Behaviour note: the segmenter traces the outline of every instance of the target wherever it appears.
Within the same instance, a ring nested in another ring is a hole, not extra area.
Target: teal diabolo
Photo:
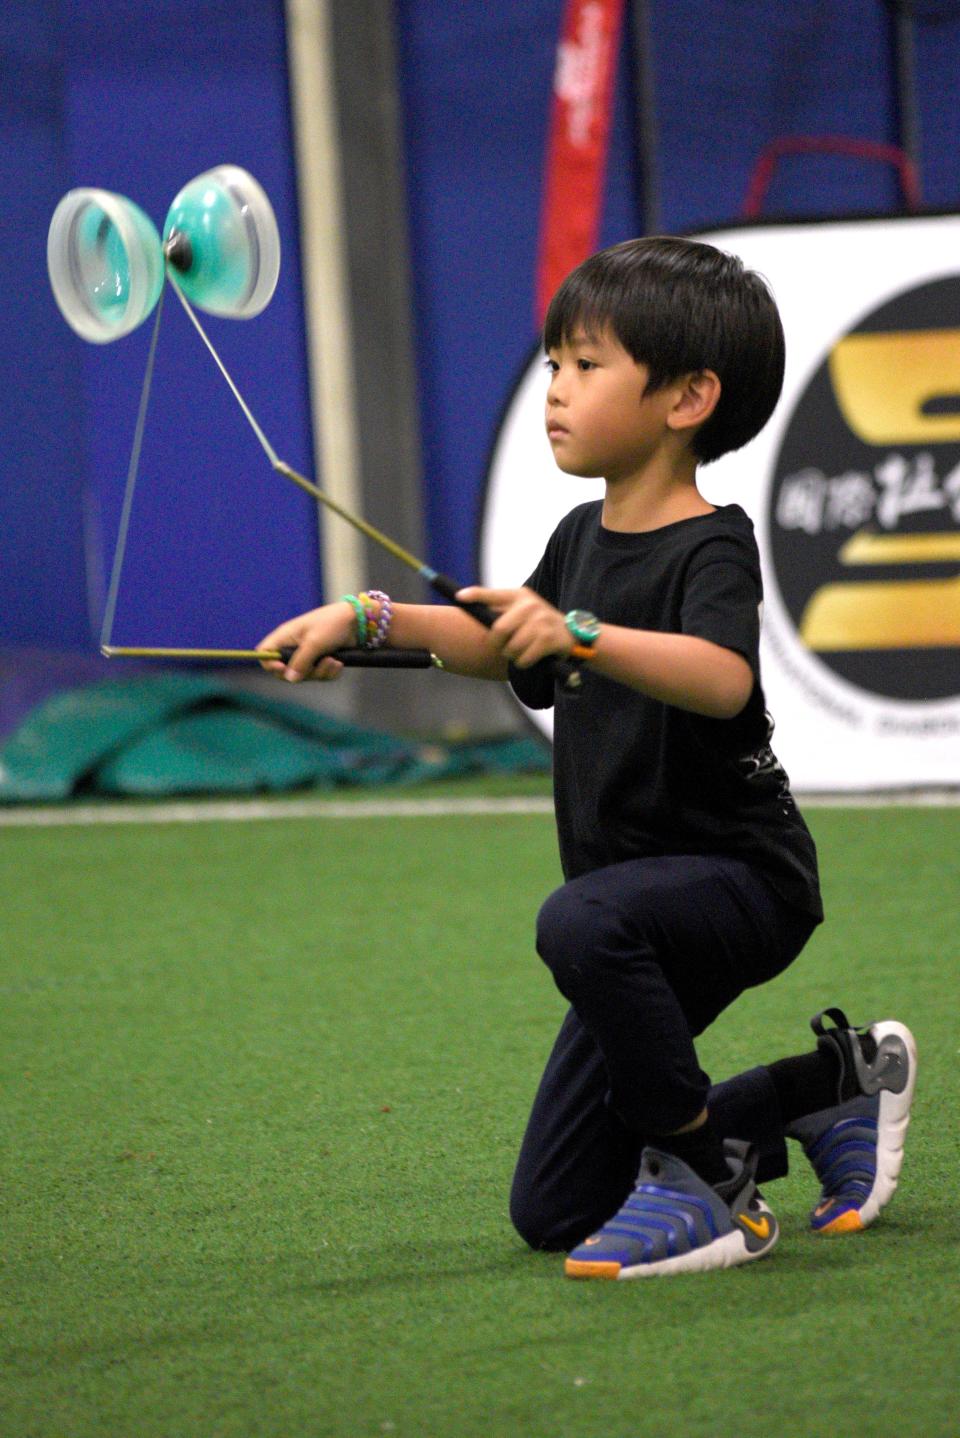
[[[71,190],[58,204],[49,227],[47,250],[48,268],[53,294],[64,318],[80,337],[95,343],[106,343],[130,333],[148,317],[157,304],[166,272],[189,301],[205,311],[228,318],[250,318],[261,312],[272,297],[279,273],[280,241],[274,213],[265,192],[254,178],[238,166],[222,165],[195,178],[179,192],[169,211],[162,241],[152,221],[132,200],[110,191],[88,188]]]

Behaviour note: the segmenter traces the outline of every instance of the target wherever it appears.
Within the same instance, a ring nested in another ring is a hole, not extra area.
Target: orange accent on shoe
[[[844,1212],[829,1223],[817,1229],[817,1233],[822,1234],[833,1235],[863,1231],[865,1227],[858,1211],[850,1209]]]
[[[565,1261],[565,1272],[566,1276],[577,1278],[617,1279],[621,1270],[621,1264],[616,1261],[600,1261],[576,1260],[568,1257]]]
[[[771,1230],[770,1225],[769,1218],[765,1215],[758,1221],[752,1219],[743,1213],[736,1215],[738,1221],[750,1230],[761,1239],[766,1239],[769,1235]]]

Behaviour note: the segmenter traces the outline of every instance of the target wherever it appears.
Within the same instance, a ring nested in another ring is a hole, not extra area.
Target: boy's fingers
[[[564,655],[570,652],[572,645],[571,637],[560,614],[541,602],[527,605],[520,604],[507,616],[508,626],[513,630],[507,634],[503,648],[506,655],[520,668],[526,668],[551,655]],[[500,628],[502,621],[498,620],[495,629]]]
[[[536,627],[529,625],[521,625],[505,644],[505,650],[514,664],[521,668],[529,667],[551,651],[542,634]]]
[[[469,586],[458,591],[456,597],[460,601],[471,603],[484,603],[494,609],[505,609],[513,602],[519,591],[515,589],[495,589],[478,586]]]
[[[309,676],[312,680],[329,681],[337,679],[344,669],[344,665],[329,655],[322,659]]]
[[[295,628],[291,622],[286,622],[277,626],[259,640],[255,647],[259,650],[266,649],[278,649],[285,643],[297,642],[300,632],[299,628]]]
[[[263,658],[258,661],[262,669],[268,672],[282,672],[285,666],[281,661],[274,658],[270,659]],[[257,646],[257,650],[276,650],[280,645],[262,641]]]
[[[302,641],[291,656],[284,670],[284,677],[292,682],[296,682],[312,676],[312,672],[325,651],[322,641],[315,639],[307,639]]]
[[[256,646],[256,650],[277,650],[289,643],[296,643],[296,638],[285,633],[285,626],[282,626],[261,639]],[[259,661],[261,668],[268,672],[283,673],[285,669],[284,663],[276,659],[263,659]]]
[[[298,633],[290,634],[284,625],[262,639],[256,646],[258,650],[276,650],[286,647],[295,646],[287,662],[275,659],[265,659],[258,661],[265,671],[278,674],[292,682],[298,682],[308,678],[328,679],[337,677],[344,667],[340,662],[322,657],[329,654],[329,649],[322,639],[305,637]]]

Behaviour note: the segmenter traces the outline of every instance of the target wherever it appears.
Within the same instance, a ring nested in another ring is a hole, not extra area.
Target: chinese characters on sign
[[[890,531],[898,527],[902,520],[914,514],[947,512],[960,524],[960,466],[956,466],[941,479],[937,474],[932,453],[921,453],[910,459],[899,453],[890,453],[869,472],[853,470],[832,477],[811,466],[784,478],[777,500],[776,519],[781,529],[802,531],[811,535],[838,529],[856,530],[873,522]]]

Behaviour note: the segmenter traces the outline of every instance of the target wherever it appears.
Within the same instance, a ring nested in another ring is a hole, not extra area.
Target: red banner
[[[623,14],[623,0],[567,0],[563,29],[557,52],[543,210],[541,220],[537,283],[537,322],[540,326],[553,293],[566,274],[597,247],[613,100],[613,87]]]

